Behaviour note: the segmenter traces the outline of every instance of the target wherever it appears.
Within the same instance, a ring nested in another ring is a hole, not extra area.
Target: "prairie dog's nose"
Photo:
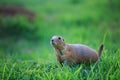
[[[51,40],[53,44],[54,41],[55,40]]]
[[[54,45],[55,44],[54,40],[52,38],[51,43]]]
[[[56,40],[59,38],[57,36],[53,36],[51,39],[51,43],[52,45],[56,45],[57,44]]]

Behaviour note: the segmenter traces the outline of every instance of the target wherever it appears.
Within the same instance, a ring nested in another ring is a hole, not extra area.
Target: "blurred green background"
[[[84,44],[88,45],[98,51],[98,49],[101,43],[104,43],[105,47],[104,51],[108,54],[115,52],[120,49],[120,1],[118,0],[65,0],[0,0],[0,61],[5,61],[11,59],[14,61],[19,61],[30,60],[37,61],[41,63],[56,63],[56,58],[52,47],[50,44],[50,38],[54,35],[59,35],[64,37],[66,42],[69,43],[77,43]]]
[[[3,80],[64,80],[116,80],[120,79],[120,37],[120,0],[0,0],[0,79]],[[55,35],[59,35],[63,37],[67,43],[74,43],[85,44],[89,46],[97,51],[102,43],[104,44],[104,49],[101,57],[99,62],[94,64],[89,65],[81,64],[75,68],[65,67],[60,67],[57,62],[55,54],[53,48],[50,44],[50,38]]]

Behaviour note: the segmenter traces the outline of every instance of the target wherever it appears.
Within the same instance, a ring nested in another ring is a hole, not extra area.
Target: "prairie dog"
[[[68,65],[70,65],[74,62],[76,64],[78,64],[82,62],[92,62],[90,61],[95,62],[99,59],[99,58],[101,55],[103,48],[103,43],[100,47],[98,53],[93,49],[85,45],[81,44],[69,44],[65,43],[64,39],[60,36],[54,36],[50,39],[52,40],[50,41],[52,45],[53,46],[56,53],[57,59],[60,64],[65,63],[63,62],[67,62]]]

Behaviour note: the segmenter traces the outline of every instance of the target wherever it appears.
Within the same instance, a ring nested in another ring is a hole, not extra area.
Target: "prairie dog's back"
[[[87,58],[90,57],[88,58],[93,57],[97,57],[98,59],[98,53],[97,55],[96,51],[89,47],[85,45],[79,44],[69,44],[69,45],[72,49],[73,51],[74,49],[74,53],[77,57],[81,58],[85,58],[83,57]]]

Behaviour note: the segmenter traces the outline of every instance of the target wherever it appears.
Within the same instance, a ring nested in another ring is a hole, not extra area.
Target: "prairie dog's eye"
[[[62,37],[58,37],[59,41],[61,38]]]

